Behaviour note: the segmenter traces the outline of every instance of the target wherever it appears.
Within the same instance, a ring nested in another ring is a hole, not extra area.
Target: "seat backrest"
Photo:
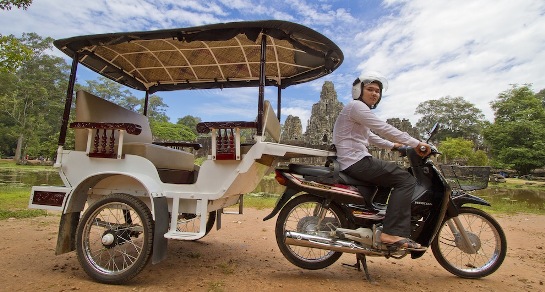
[[[279,121],[269,101],[265,99],[264,104],[264,108],[263,129],[263,133],[268,133],[275,142],[279,142],[280,140],[281,126]]]
[[[146,116],[140,114],[124,108],[116,104],[96,96],[80,89],[76,94],[76,115],[75,122],[97,122],[120,123],[132,123],[140,125],[143,131],[138,135],[124,135],[124,142],[131,142],[152,143],[152,134],[148,119]],[[75,150],[81,151],[85,152],[88,134],[85,129],[75,129]],[[118,137],[115,138],[117,142]]]

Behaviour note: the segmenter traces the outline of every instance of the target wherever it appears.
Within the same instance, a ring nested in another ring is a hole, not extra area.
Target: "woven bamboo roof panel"
[[[274,85],[284,88],[288,86],[317,79],[335,70],[343,61],[342,51],[329,39],[310,28],[290,22],[269,20],[265,21],[225,23],[188,28],[183,28],[141,32],[129,32],[82,36],[54,41],[55,46],[73,58],[77,52],[81,64],[106,77],[135,89],[152,92],[170,90],[257,86],[259,82],[259,73],[261,54],[261,40],[266,37],[266,85]]]

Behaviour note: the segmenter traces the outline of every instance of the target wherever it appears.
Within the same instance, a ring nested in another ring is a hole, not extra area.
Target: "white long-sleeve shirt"
[[[342,171],[363,158],[367,156],[371,156],[367,148],[370,144],[385,149],[390,149],[394,147],[394,143],[390,141],[414,147],[417,147],[420,141],[401,131],[378,118],[370,109],[366,104],[359,100],[352,100],[343,109],[340,113],[335,123],[333,133],[333,141],[337,150],[337,160]],[[371,132],[371,130],[380,135],[386,139],[380,137]]]

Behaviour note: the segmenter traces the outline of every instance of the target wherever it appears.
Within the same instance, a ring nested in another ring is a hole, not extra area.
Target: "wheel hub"
[[[125,229],[121,230],[115,230],[109,229],[104,232],[101,239],[101,244],[102,242],[103,246],[109,249],[122,244],[130,240],[131,235],[130,231]]]
[[[297,225],[297,231],[300,232],[304,233],[315,232],[317,231],[317,227],[318,219],[317,217],[310,216],[306,216],[308,217],[305,217],[300,220],[299,221]]]
[[[101,240],[103,245],[107,247],[113,244],[115,240],[115,236],[111,233],[107,233],[102,236],[102,240]]]
[[[472,247],[467,244],[460,234],[456,234],[455,237],[455,241],[456,247],[457,247],[464,252],[469,254],[473,254],[481,248],[481,243],[479,237],[473,233],[469,232],[466,233],[466,234],[468,238],[471,243]]]

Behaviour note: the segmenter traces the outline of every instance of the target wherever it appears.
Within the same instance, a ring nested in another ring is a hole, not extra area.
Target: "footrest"
[[[196,240],[201,238],[205,236],[205,232],[204,231],[196,233],[192,232],[187,232],[171,231],[164,234],[164,237],[168,239],[187,240]]]

